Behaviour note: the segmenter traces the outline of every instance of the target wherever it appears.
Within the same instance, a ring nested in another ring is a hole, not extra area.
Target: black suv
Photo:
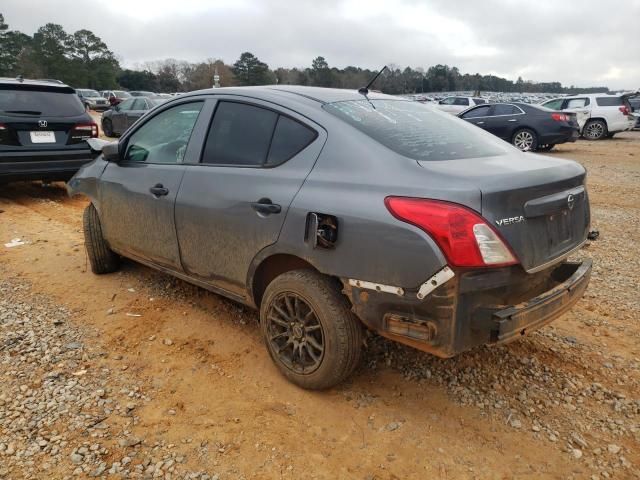
[[[0,78],[0,183],[21,180],[68,180],[84,164],[96,157],[87,144],[86,139],[98,136],[98,127],[87,112],[73,89],[57,81]]]

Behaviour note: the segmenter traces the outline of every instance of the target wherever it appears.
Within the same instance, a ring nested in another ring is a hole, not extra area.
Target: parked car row
[[[617,133],[640,127],[640,112],[629,103],[634,99],[634,104],[639,104],[637,93],[603,94],[587,94],[548,99],[538,105],[528,102],[513,102],[496,101],[496,96],[450,96],[437,100],[433,97],[413,96],[413,100],[433,105],[443,111],[458,115],[467,120],[476,117],[487,117],[491,120],[473,119],[473,123],[516,145],[523,150],[550,149],[556,144],[575,140],[576,136],[566,129],[566,121],[575,121],[579,136],[589,140],[596,140],[613,137]],[[549,115],[540,109],[540,107],[567,114],[553,116],[555,123],[548,123]],[[502,110],[515,110],[510,116],[494,113]],[[534,118],[545,120],[533,127]],[[520,125],[525,119],[528,125]],[[499,105],[496,109],[489,105]],[[560,134],[559,128],[565,132]]]
[[[555,145],[567,142],[575,142],[579,136],[579,127],[575,113],[560,113],[544,107],[521,103],[496,103],[476,106],[468,109],[459,114],[460,118],[483,129],[512,144],[517,148],[524,152],[540,150],[545,151],[551,150]]]

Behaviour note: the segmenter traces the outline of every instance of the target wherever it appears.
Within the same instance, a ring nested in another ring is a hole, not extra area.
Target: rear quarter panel
[[[303,258],[323,273],[344,278],[351,278],[406,288],[417,287],[445,265],[446,261],[440,250],[428,235],[416,227],[397,220],[385,207],[384,200],[388,195],[442,199],[470,205],[479,211],[481,207],[480,191],[463,182],[457,185],[451,185],[419,166],[416,161],[400,156],[339,120],[328,119],[328,123],[341,122],[328,128],[328,140],[315,166],[292,203],[277,243],[261,252],[254,261],[253,269],[265,258],[276,253],[287,253]],[[312,212],[335,216],[338,221],[338,238],[334,249],[313,248],[312,242],[304,242],[308,215]]]

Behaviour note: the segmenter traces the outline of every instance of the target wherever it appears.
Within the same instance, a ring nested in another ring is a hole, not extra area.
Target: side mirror
[[[89,146],[93,152],[97,153],[101,153],[106,161],[119,161],[119,146],[118,142],[114,142],[105,140],[98,138],[90,138],[86,140]]]
[[[113,109],[116,111],[120,111],[120,107],[119,104],[117,104],[113,106]]]
[[[102,153],[105,160],[112,162],[116,162],[120,160],[119,149],[119,142],[109,142],[102,147]]]

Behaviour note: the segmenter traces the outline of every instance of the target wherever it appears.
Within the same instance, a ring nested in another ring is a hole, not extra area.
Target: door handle
[[[517,122],[517,119],[511,119],[509,120],[507,121],[509,122]]]
[[[277,214],[281,212],[281,206],[276,204],[272,203],[270,199],[266,198],[262,198],[257,202],[251,203],[252,209],[258,213],[264,215]]]
[[[160,183],[159,183],[155,185],[156,186],[150,188],[149,190],[155,197],[165,196],[169,194],[169,190],[166,188]]]
[[[483,121],[478,121],[480,122],[476,122],[476,125],[480,125],[486,123]]]

